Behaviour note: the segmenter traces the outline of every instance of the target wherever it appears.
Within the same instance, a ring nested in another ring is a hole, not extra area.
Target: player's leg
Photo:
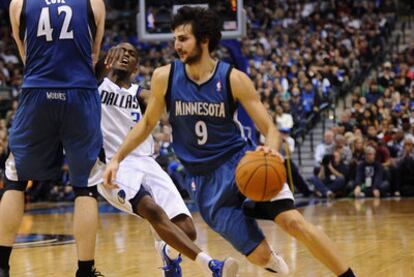
[[[195,241],[197,237],[197,233],[195,227],[194,222],[191,217],[186,214],[183,213],[178,215],[173,218],[171,218],[171,221],[178,227],[193,241]]]
[[[195,240],[196,238],[196,232],[193,220],[189,211],[174,183],[171,178],[152,157],[139,157],[139,165],[135,165],[136,169],[145,174],[145,181],[144,186],[150,193],[155,202],[165,211],[170,220],[176,224],[179,228],[185,232],[190,239]]]
[[[352,272],[346,265],[332,241],[328,238],[324,232],[305,220],[301,214],[295,209],[294,205],[293,196],[287,184],[285,184],[281,191],[272,201],[262,202],[252,202],[251,200],[245,201],[243,208],[246,215],[254,218],[274,221],[285,231],[305,244],[305,245],[315,257],[328,267],[331,271],[340,276],[345,273],[350,275],[342,275],[345,277],[354,276]]]
[[[158,190],[152,191],[147,191],[152,187],[147,185],[145,187],[140,184],[151,180],[143,171],[136,169],[137,160],[130,164],[125,160],[120,165],[115,181],[120,188],[114,189],[109,189],[100,184],[98,188],[99,193],[110,203],[114,206],[128,213],[146,218],[150,222],[159,241],[163,240],[171,245],[180,252],[194,260],[200,265],[204,272],[210,276],[212,273],[210,267],[217,272],[215,276],[235,276],[238,268],[238,264],[235,260],[230,258],[223,262],[215,260],[200,250],[188,236],[170,220],[171,216],[164,211],[153,199],[153,193]],[[166,266],[165,276],[181,276],[181,271],[179,267]],[[172,214],[186,212],[180,209],[176,209]],[[146,163],[140,160],[140,168],[144,168]],[[178,263],[181,258],[177,257]]]
[[[77,276],[96,276],[98,273],[94,267],[95,246],[98,223],[98,207],[96,198],[97,194],[96,187],[88,187],[88,178],[93,167],[99,165],[98,156],[102,148],[102,136],[100,128],[100,119],[101,113],[100,100],[98,92],[94,90],[72,90],[67,92],[66,97],[66,105],[65,114],[60,132],[60,138],[64,147],[69,167],[69,176],[76,196],[75,200],[74,223],[73,228],[77,248],[78,260],[78,265]]]
[[[313,255],[316,258],[338,276],[354,276],[352,272],[334,243],[324,232],[305,220],[303,216],[296,210],[292,209],[293,210],[288,210],[281,213],[275,217],[275,221],[283,230],[303,243]]]
[[[61,158],[59,151],[61,147],[53,124],[50,124],[52,110],[57,107],[47,99],[45,91],[31,90],[22,90],[19,105],[10,131],[9,140],[9,145],[11,152],[6,162],[6,177],[5,192],[1,200],[0,207],[0,266],[5,276],[8,276],[9,259],[14,241],[23,216],[24,206],[24,192],[28,181],[22,181],[31,179],[40,180],[54,179],[59,173]]]
[[[24,214],[24,193],[27,182],[12,182],[15,184],[10,185],[11,181],[7,180],[5,186],[5,192],[0,202],[0,276],[8,276],[9,268],[9,261],[12,248],[14,242]]]
[[[196,239],[196,230],[190,213],[181,196],[171,178],[159,165],[152,157],[139,157],[139,167],[137,169],[145,174],[145,187],[151,194],[155,202],[164,210],[171,221],[175,224],[193,241]],[[179,252],[159,238],[156,232],[153,232],[155,243],[155,247],[161,258],[166,269],[176,271],[181,271],[180,262],[181,260]],[[169,273],[165,272],[166,276]]]
[[[221,235],[225,239],[231,243],[238,251],[247,257],[253,264],[282,273],[287,273],[288,269],[283,260],[272,251],[265,238],[255,219],[247,217],[242,210],[242,205],[244,198],[239,192],[234,179],[234,171],[240,158],[245,153],[240,153],[209,174],[198,176],[192,176],[192,179],[187,190],[191,195],[195,202],[203,218],[210,227]]]
[[[201,249],[196,246],[192,241],[179,227],[172,223],[163,209],[155,203],[153,199],[149,195],[145,195],[140,199],[135,211],[139,215],[148,220],[151,225],[163,241],[178,250],[183,254],[193,260],[196,258],[197,254],[201,252]]]
[[[74,187],[75,196],[74,211],[74,216],[73,231],[76,243],[78,259],[79,259],[77,276],[89,276],[85,273],[93,272],[95,251],[95,244],[98,225],[98,206],[96,198],[96,187],[89,188],[91,187],[84,188]]]

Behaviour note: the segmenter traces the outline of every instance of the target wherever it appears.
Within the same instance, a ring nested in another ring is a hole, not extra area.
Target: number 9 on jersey
[[[208,137],[207,126],[205,122],[203,121],[197,121],[195,125],[195,134],[196,134],[198,138],[197,141],[199,145],[204,145],[207,141]]]

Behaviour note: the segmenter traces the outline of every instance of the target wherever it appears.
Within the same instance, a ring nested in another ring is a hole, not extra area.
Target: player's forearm
[[[272,149],[279,150],[281,145],[281,140],[280,135],[278,131],[274,125],[268,127],[264,134],[266,138],[265,145],[268,146]]]

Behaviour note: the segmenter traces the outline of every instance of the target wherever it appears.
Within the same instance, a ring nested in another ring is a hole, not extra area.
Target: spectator
[[[356,176],[354,184],[354,196],[357,197],[373,196],[377,198],[386,195],[389,189],[389,184],[384,178],[384,169],[381,163],[375,160],[376,150],[371,146],[367,146],[365,149],[365,160],[358,164]]]
[[[397,196],[401,195],[404,196],[414,196],[414,159],[413,140],[410,138],[406,138],[404,141],[404,149],[402,155],[398,158],[394,162],[396,173],[397,173],[393,181],[395,182],[394,194]]]
[[[323,197],[334,198],[338,195],[346,195],[346,181],[345,176],[347,175],[348,171],[346,166],[343,162],[341,158],[341,154],[336,150],[333,155],[325,155],[322,161],[322,164],[319,171],[317,176],[313,176],[311,179],[312,184],[315,186],[316,190],[320,192]]]
[[[317,167],[319,167],[322,161],[322,160],[326,153],[327,148],[333,147],[332,146],[334,142],[334,134],[331,130],[327,130],[324,135],[324,140],[316,147],[314,157],[315,163]]]

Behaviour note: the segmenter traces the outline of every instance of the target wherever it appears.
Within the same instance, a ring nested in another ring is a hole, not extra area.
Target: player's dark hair
[[[212,52],[217,46],[221,38],[221,28],[222,24],[220,19],[217,13],[210,9],[203,8],[199,7],[184,6],[178,10],[177,14],[172,17],[171,24],[171,29],[175,30],[178,26],[186,24],[191,24],[193,33],[198,43],[200,43],[207,38],[209,41],[209,52]]]

